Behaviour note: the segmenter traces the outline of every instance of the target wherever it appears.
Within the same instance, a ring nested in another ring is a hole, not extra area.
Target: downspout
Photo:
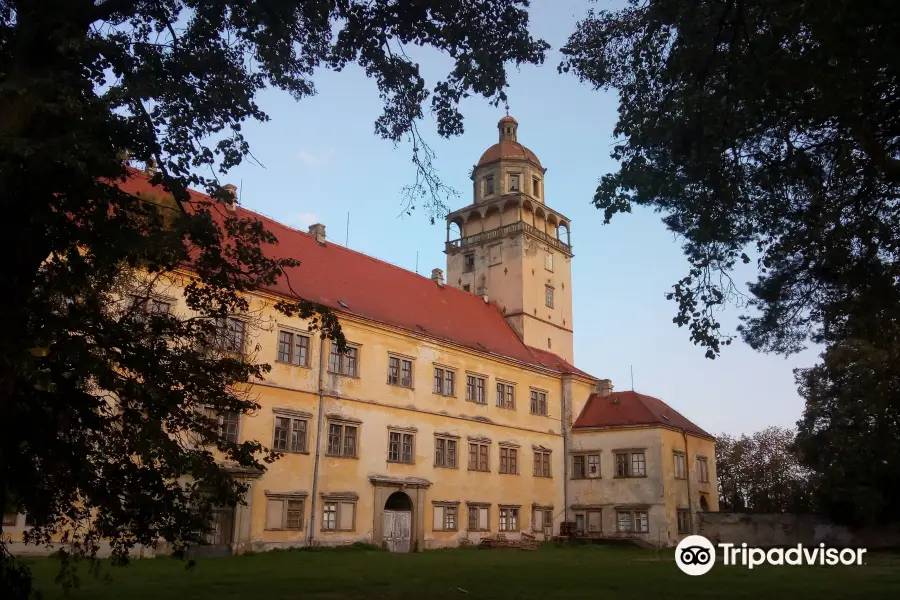
[[[568,522],[568,499],[569,469],[568,450],[570,430],[569,423],[569,414],[568,409],[571,404],[571,397],[567,403],[566,392],[566,376],[561,377],[562,389],[562,414],[561,425],[563,433],[563,475],[564,515],[563,522]],[[570,392],[572,392],[571,387],[571,377],[569,383]]]
[[[311,496],[308,541],[308,545],[312,547],[314,540],[314,532],[317,521],[316,516],[316,503],[321,442],[321,435],[323,427],[323,419],[324,413],[323,409],[324,401],[324,372],[325,360],[324,356],[325,344],[325,337],[323,333],[320,338],[318,390],[319,400],[317,418],[317,424],[313,475]]]
[[[690,468],[689,466],[690,462],[688,448],[688,440],[686,432],[683,428],[681,431],[683,436],[685,456],[685,471],[687,486],[689,517],[689,527],[691,534],[695,534],[694,527],[694,518],[691,492],[690,473]]]

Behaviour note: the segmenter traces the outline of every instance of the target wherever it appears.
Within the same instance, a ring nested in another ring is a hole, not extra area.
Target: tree
[[[36,521],[27,539],[39,543],[62,531],[89,555],[97,539],[110,539],[117,559],[124,561],[129,548],[164,538],[180,548],[202,540],[212,505],[239,503],[244,486],[231,478],[207,447],[183,443],[198,436],[239,469],[261,469],[277,456],[258,442],[233,443],[203,411],[247,413],[256,406],[248,387],[269,369],[252,356],[217,351],[211,341],[228,339],[227,316],[247,313],[246,292],[288,276],[297,258],[275,259],[271,249],[278,241],[256,220],[236,217],[222,207],[234,197],[216,178],[251,154],[240,128],[248,119],[267,120],[254,98],[267,85],[283,90],[299,100],[315,92],[311,78],[315,68],[341,69],[356,62],[378,83],[385,109],[374,125],[377,134],[391,141],[412,140],[421,189],[426,193],[441,190],[416,127],[429,95],[441,136],[459,135],[464,129],[457,102],[474,93],[498,102],[505,100],[506,63],[541,63],[547,45],[529,36],[525,0],[270,0],[254,2],[231,0],[0,0],[0,254],[4,261],[0,333],[0,497]],[[165,285],[188,264],[193,272],[185,293],[191,317],[144,311],[153,284]],[[453,57],[453,71],[429,93],[416,65],[404,51],[407,46],[431,46]],[[126,157],[155,171],[152,181],[167,190],[163,197],[138,199],[115,185],[126,175]],[[307,318],[342,345],[339,324],[329,310],[300,298],[278,302],[280,312]],[[0,543],[0,586],[27,596],[29,576]],[[203,201],[187,194],[187,185],[204,186],[216,201]]]
[[[860,340],[849,340],[831,345],[822,355],[822,362],[814,367],[795,371],[798,387],[807,404],[804,413],[798,424],[797,446],[802,462],[817,473],[815,491],[816,502],[836,521],[854,525],[873,525],[894,521],[900,509],[900,492],[896,484],[900,476],[900,382],[897,371],[900,352],[895,337],[893,346],[888,350]]]
[[[769,427],[750,436],[743,435],[738,439],[725,434],[716,438],[716,466],[721,509],[738,512],[776,513],[787,512],[807,512],[811,509],[810,498],[810,472],[801,466],[794,448],[794,431],[776,427]]]
[[[691,338],[713,359],[733,337],[721,330],[714,312],[728,302],[746,303],[758,313],[743,315],[742,336],[754,348],[782,353],[797,352],[807,340],[826,344],[848,337],[848,330],[875,315],[886,323],[897,319],[900,308],[900,205],[897,200],[900,181],[900,58],[900,41],[895,34],[900,8],[893,1],[805,3],[798,0],[630,0],[623,10],[590,13],[569,39],[560,68],[599,88],[617,90],[619,97],[618,143],[612,155],[620,164],[618,171],[602,177],[593,200],[607,220],[638,205],[664,212],[665,225],[682,238],[691,270],[668,295],[678,303],[676,324],[690,328]],[[756,260],[758,275],[746,299],[730,280],[734,266]]]

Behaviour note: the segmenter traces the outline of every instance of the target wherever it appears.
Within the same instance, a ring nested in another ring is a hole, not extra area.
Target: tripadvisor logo
[[[860,548],[827,548],[823,542],[817,547],[807,548],[800,544],[795,547],[765,549],[748,547],[746,543],[737,546],[732,543],[718,543],[723,566],[744,566],[750,569],[765,564],[777,566],[821,565],[819,566],[854,565],[859,566],[863,564],[862,557],[868,550]],[[694,576],[702,575],[710,571],[716,562],[716,549],[707,538],[697,535],[692,535],[683,539],[676,548],[676,564],[682,572]]]

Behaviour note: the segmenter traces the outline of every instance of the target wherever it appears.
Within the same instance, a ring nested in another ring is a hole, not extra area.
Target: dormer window
[[[520,191],[520,176],[517,174],[511,174],[509,177],[509,191],[512,192]]]
[[[493,176],[485,177],[484,184],[484,195],[489,196],[494,194],[494,180]]]

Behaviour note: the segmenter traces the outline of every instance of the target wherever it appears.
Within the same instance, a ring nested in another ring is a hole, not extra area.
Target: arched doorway
[[[395,552],[410,552],[413,504],[411,499],[405,492],[395,491],[386,500],[382,517],[383,521],[382,535],[388,550]]]

